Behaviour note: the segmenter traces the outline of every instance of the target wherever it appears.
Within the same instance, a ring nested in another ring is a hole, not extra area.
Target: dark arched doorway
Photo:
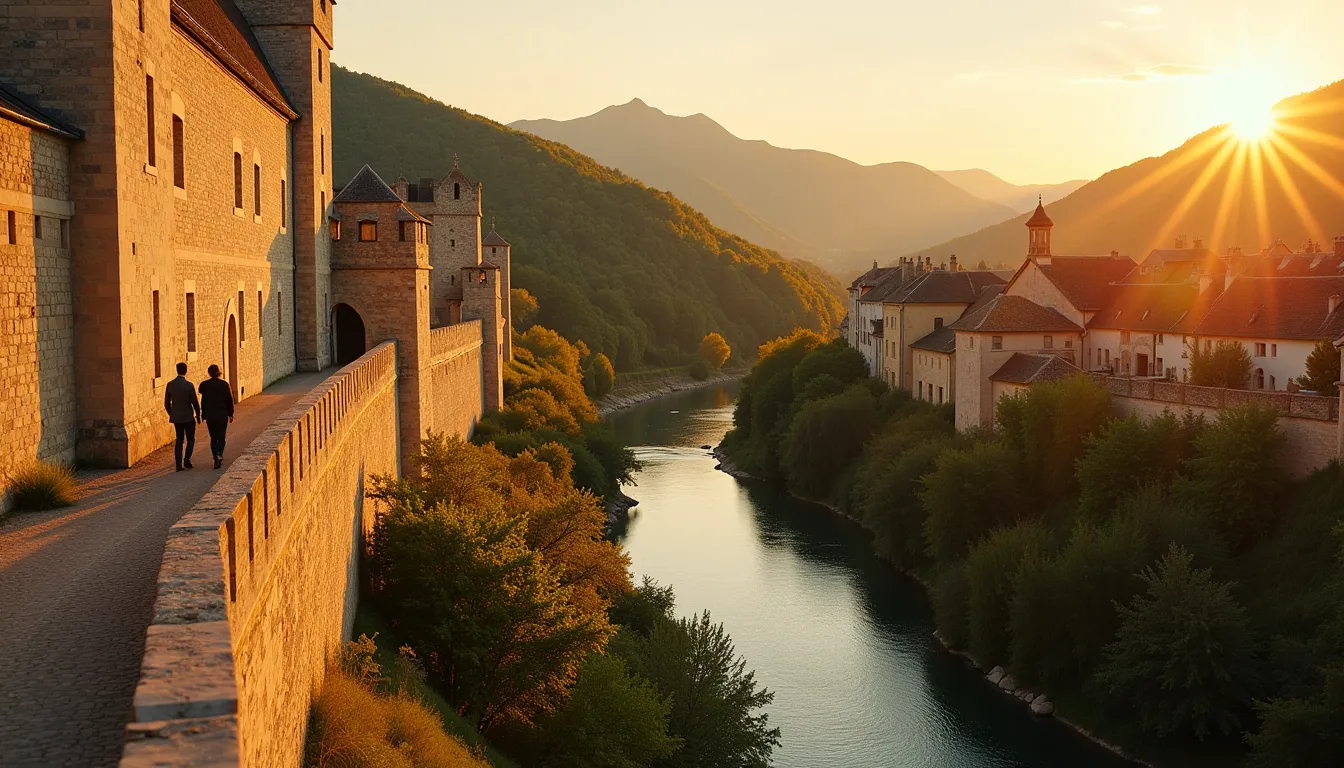
[[[239,401],[239,382],[240,376],[238,358],[238,337],[236,317],[232,314],[228,316],[226,331],[226,352],[227,358],[226,369],[226,378],[230,385],[235,402]]]
[[[337,304],[333,309],[333,326],[335,333],[336,365],[341,366],[349,364],[364,354],[366,350],[365,326],[358,312],[347,304]]]

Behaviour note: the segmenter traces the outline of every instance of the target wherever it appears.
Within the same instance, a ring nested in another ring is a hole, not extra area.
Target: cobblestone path
[[[11,514],[0,523],[0,764],[3,768],[116,766],[120,758],[156,589],[156,580],[169,527],[207,492],[224,470],[213,470],[205,424],[198,426],[193,471],[174,472],[172,445],[167,445],[128,469],[80,471],[81,501],[76,507],[51,512]],[[282,412],[326,377],[324,373],[292,375],[239,405],[229,436],[225,467]]]

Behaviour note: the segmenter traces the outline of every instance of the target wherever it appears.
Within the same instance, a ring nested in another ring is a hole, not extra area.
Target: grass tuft
[[[9,480],[10,491],[16,511],[41,511],[71,506],[78,502],[78,491],[72,468],[65,466],[38,460],[10,473]]]

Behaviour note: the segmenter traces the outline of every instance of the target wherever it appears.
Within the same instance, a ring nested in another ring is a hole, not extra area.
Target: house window
[[[263,320],[264,316],[264,310],[263,293],[259,288],[257,294],[257,306],[258,310],[257,314],[258,318],[258,338],[261,338],[264,334],[264,324]]]
[[[1093,366],[1093,348],[1088,347],[1087,351],[1088,355],[1087,361],[1087,365],[1090,370]]]
[[[1104,350],[1104,362],[1107,367],[1109,367],[1111,363],[1111,352],[1108,348]]]
[[[1276,390],[1276,378],[1272,374],[1269,378],[1269,389],[1273,391]]]
[[[329,227],[333,241],[339,241],[341,237],[341,232],[340,221],[336,219],[331,219],[329,222]]]
[[[1043,339],[1043,347],[1047,349],[1053,349],[1053,337],[1049,335],[1045,335]]]
[[[1067,339],[1064,343],[1064,348],[1067,349],[1072,349],[1072,341],[1071,339]]]
[[[1164,344],[1164,334],[1158,333],[1160,334],[1156,334],[1156,341],[1155,343],[1159,345]]]
[[[1265,376],[1263,368],[1257,368],[1255,372],[1255,383],[1256,389],[1261,390],[1265,389]]]
[[[184,124],[181,117],[174,115],[172,119],[173,163],[174,163],[173,174],[174,185],[178,188],[185,189],[185,172],[184,159],[185,155],[184,138]]]
[[[238,310],[238,332],[240,342],[246,338],[245,327],[245,292],[239,289],[237,298]]]
[[[237,213],[241,213],[243,206],[242,158],[241,153],[234,152],[234,208]]]
[[[1266,357],[1266,345],[1263,343],[1255,343],[1255,357]]]
[[[280,198],[279,202],[280,226],[283,228],[287,226],[287,183],[285,179],[280,179]]]
[[[975,337],[973,336],[968,337],[969,345],[969,349],[974,350],[975,348]]]
[[[399,222],[399,241],[407,241],[407,234],[408,226],[409,222],[401,221],[403,222]]]
[[[154,378],[158,379],[162,374],[162,365],[160,344],[161,340],[160,291],[154,290],[152,294],[153,330],[153,356]]]
[[[1121,341],[1120,339],[1122,345],[1127,345],[1131,343],[1131,335],[1130,331],[1120,331]]]
[[[185,295],[187,350],[190,354],[197,351],[196,327],[196,298],[194,292],[187,292]]]
[[[261,168],[259,164],[254,164],[254,216],[260,217],[262,214],[261,191]]]
[[[937,389],[937,393],[938,395],[937,400],[938,404],[942,404],[944,401],[944,388],[940,386]]]
[[[1270,355],[1272,357],[1277,357],[1277,343],[1271,344]]]
[[[991,346],[992,350],[1002,350],[1002,336],[993,336],[991,342]]]
[[[145,79],[146,89],[145,99],[147,112],[148,154],[147,164],[152,167],[156,165],[155,128],[154,89],[154,78],[147,74]]]
[[[377,223],[373,221],[359,221],[359,240],[363,242],[377,241]]]
[[[937,330],[943,327],[943,317],[936,317],[934,320],[934,329]]]
[[[1159,372],[1165,371],[1163,358],[1156,358],[1155,363],[1155,370]]]
[[[917,382],[917,395],[920,399],[924,399],[923,398],[924,389],[922,380]]]

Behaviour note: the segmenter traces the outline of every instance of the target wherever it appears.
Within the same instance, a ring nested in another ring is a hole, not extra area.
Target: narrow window
[[[35,244],[42,239],[42,219],[40,215],[34,213],[34,234]]]
[[[941,329],[943,326],[943,318],[937,316],[934,320],[934,330]]]
[[[241,289],[238,293],[238,325],[239,341],[245,340],[246,336],[245,329],[245,293]]]
[[[262,291],[258,289],[257,294],[258,338],[261,338],[264,334],[264,324],[263,320],[264,316],[264,304]]]
[[[1002,336],[992,336],[992,350],[1002,350]]]
[[[277,324],[277,330],[280,335],[283,335],[283,309],[282,292],[277,289],[276,298]]]
[[[234,152],[234,208],[239,212],[243,207],[242,161],[242,154]]]
[[[340,221],[335,219],[329,220],[329,226],[331,233],[332,241],[339,241],[341,238],[341,232]]]
[[[280,225],[283,228],[287,226],[287,207],[286,184],[286,180],[281,179],[280,184],[280,199],[279,203]]]
[[[320,172],[325,175],[325,159],[326,155],[325,148],[325,135],[321,133],[320,140],[320,146],[319,150],[320,160]]]
[[[359,224],[359,240],[364,242],[377,241],[377,226],[376,222],[370,221],[361,221]]]
[[[154,80],[152,76],[146,75],[145,81],[146,85],[146,94],[145,98],[147,114],[148,150],[148,166],[156,166],[155,127],[154,90]]]
[[[1271,345],[1271,357],[1277,357],[1277,343]]]
[[[319,82],[323,82],[323,57],[321,49],[317,49],[317,73]]]
[[[138,30],[143,32],[145,28],[144,23],[144,0],[138,0]]]
[[[454,183],[454,199],[456,200],[460,199],[460,183]]]
[[[450,247],[455,248],[455,239],[450,239]]]
[[[154,348],[153,353],[154,375],[155,380],[162,375],[162,365],[160,344],[161,340],[160,297],[160,291],[154,290],[152,294],[153,328],[153,342]]]
[[[65,248],[69,248],[69,221],[65,219],[59,220],[60,240],[60,247]]]
[[[326,194],[324,189],[320,194],[320,200],[321,210],[319,215],[324,215],[327,209],[326,198]]]
[[[196,327],[196,305],[194,292],[187,292],[185,296],[187,347],[188,352],[197,352]]]
[[[1044,336],[1043,344],[1044,348],[1049,349],[1053,349],[1053,337],[1049,335]]]
[[[182,118],[174,114],[172,122],[173,158],[174,167],[173,172],[174,185],[179,188],[185,189],[185,177],[184,158],[185,154],[184,141],[184,124]]]
[[[261,189],[261,170],[260,165],[254,163],[254,216],[262,216]]]
[[[406,241],[407,237],[406,235],[408,227],[408,222],[403,221],[399,223],[399,241]]]
[[[15,211],[11,210],[7,212],[7,222],[8,242],[11,246],[17,244],[16,221],[16,216]]]

